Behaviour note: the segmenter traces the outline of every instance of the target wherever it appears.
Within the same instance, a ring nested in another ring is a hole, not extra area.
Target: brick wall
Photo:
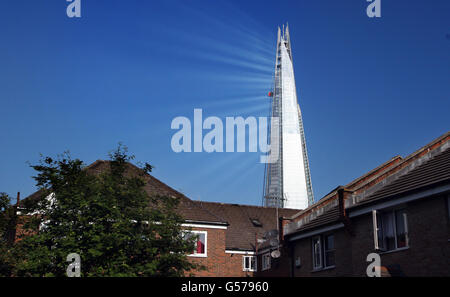
[[[254,275],[254,272],[247,271],[243,271],[243,260],[244,254],[226,253],[225,256],[225,267],[226,273],[222,276],[233,277],[250,277]]]
[[[281,257],[277,258],[271,258],[271,268],[267,270],[262,271],[262,255],[266,253],[258,254],[258,270],[255,276],[260,277],[287,277],[291,276],[291,265],[290,248],[284,246],[280,248]]]
[[[204,266],[206,270],[199,270],[190,272],[195,276],[206,277],[240,277],[253,276],[253,272],[243,271],[243,254],[237,253],[225,253],[226,247],[225,245],[226,241],[226,230],[222,229],[204,228],[192,228],[193,231],[207,231],[207,257],[200,257],[188,256],[188,259],[193,262]]]
[[[382,266],[388,266],[397,265],[405,276],[450,276],[450,270],[450,226],[446,201],[446,197],[442,196],[430,197],[409,203],[404,205],[408,217],[409,247],[408,249],[384,253],[380,253]],[[366,268],[368,263],[364,263],[368,253],[374,252],[372,221],[371,215],[364,215],[354,221],[355,233],[355,237],[352,241],[353,262],[352,265],[354,274],[361,276],[366,275]]]
[[[200,228],[196,227],[191,229],[194,231],[207,231],[207,257],[200,257],[188,256],[188,259],[193,262],[201,265],[205,267],[205,270],[191,271],[186,273],[186,275],[194,274],[194,276],[217,277],[240,277],[253,276],[254,272],[243,271],[243,254],[237,253],[225,253],[226,231],[225,229],[206,228]],[[22,236],[32,235],[34,232],[26,232],[23,228],[23,224],[29,217],[21,216],[18,220],[16,227],[15,240],[19,241]]]
[[[294,265],[294,276],[311,276],[315,277],[336,276],[350,276],[352,273],[351,269],[352,255],[350,246],[351,242],[350,235],[343,227],[342,228],[325,233],[326,234],[334,234],[335,254],[335,267],[316,271],[313,271],[312,254],[312,238],[310,237],[296,241],[293,247],[293,254],[294,262],[299,256],[301,264],[299,268]]]
[[[402,205],[406,210],[408,218],[409,248],[401,250],[383,253],[379,253],[381,258],[381,266],[398,268],[400,273],[406,276],[450,276],[450,226],[447,201],[447,196],[439,196],[437,197],[429,197]],[[354,233],[353,237],[343,228],[331,231],[335,237],[335,268],[313,272],[312,257],[312,246],[311,237],[298,240],[291,244],[293,251],[293,260],[300,255],[301,263],[300,268],[294,267],[294,276],[366,276],[366,270],[369,263],[365,261],[368,254],[374,252],[372,217],[371,213],[350,219]]]
[[[227,231],[223,229],[205,228],[192,228],[193,231],[207,231],[207,242],[206,246],[207,252],[206,251],[207,257],[202,257],[188,256],[189,260],[194,263],[199,264],[205,267],[207,269],[191,272],[196,276],[222,276],[225,272],[224,266],[225,264],[225,260],[224,256],[225,252],[225,231]]]

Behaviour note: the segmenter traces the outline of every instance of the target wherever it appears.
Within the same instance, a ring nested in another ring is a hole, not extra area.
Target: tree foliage
[[[81,160],[71,158],[67,152],[55,160],[49,157],[43,158],[39,164],[31,166],[39,173],[34,177],[42,194],[40,199],[25,199],[23,206],[28,216],[24,217],[24,228],[34,234],[24,236],[14,245],[13,256],[18,262],[14,264],[13,275],[18,276],[65,276],[69,263],[65,261],[68,254],[77,253],[81,258],[81,276],[182,276],[190,270],[201,268],[189,262],[186,255],[191,253],[194,239],[184,239],[181,226],[183,219],[175,210],[179,202],[177,198],[160,196],[150,197],[145,190],[145,176],[153,169],[148,163],[133,172],[129,163],[134,157],[128,155],[127,149],[120,146],[110,154],[109,169],[99,173],[93,173],[86,169]]]
[[[7,194],[2,192],[0,195],[0,276],[6,276],[11,274],[12,268],[12,262],[10,262],[14,259],[10,256],[10,248],[13,243],[13,239],[12,238],[13,234],[12,232],[15,227],[15,208],[10,203],[10,198]]]

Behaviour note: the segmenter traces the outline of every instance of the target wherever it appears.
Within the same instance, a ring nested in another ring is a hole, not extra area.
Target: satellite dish
[[[278,246],[279,244],[278,239],[271,239],[270,241],[270,245],[274,247]]]
[[[280,256],[281,255],[279,250],[276,250],[272,252],[271,255],[272,258],[279,258]]]

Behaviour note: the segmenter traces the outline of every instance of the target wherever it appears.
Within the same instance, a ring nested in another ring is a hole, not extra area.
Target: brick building
[[[338,187],[312,206],[283,221],[282,248],[281,257],[275,260],[280,264],[258,273],[259,276],[366,276],[366,270],[370,262],[366,259],[371,252],[380,255],[382,276],[450,276],[450,133],[447,133],[403,159],[397,156],[347,185]]]
[[[150,196],[159,195],[176,197],[180,199],[177,211],[185,220],[183,226],[199,238],[192,254],[188,256],[191,261],[202,265],[207,269],[193,272],[195,276],[209,276],[236,277],[253,276],[257,269],[256,255],[259,242],[263,241],[264,235],[269,231],[277,230],[278,216],[292,216],[299,210],[287,209],[281,209],[244,205],[194,201],[150,175],[145,174],[145,190]],[[86,167],[91,174],[98,174],[109,169],[109,161],[98,160]],[[23,233],[22,223],[26,216],[22,214],[19,219],[15,235],[17,241]],[[24,199],[43,199],[42,191],[38,191]],[[139,171],[138,167],[128,163],[128,174]]]
[[[206,270],[194,272],[196,276],[361,276],[366,275],[368,253],[376,253],[381,257],[382,275],[401,276],[450,276],[450,133],[447,133],[405,158],[397,156],[344,186],[337,187],[316,203],[304,210],[284,209],[212,202],[194,201],[150,175],[145,175],[146,183],[145,190],[151,195],[164,195],[180,197],[180,204],[177,210],[185,220],[184,226],[200,237],[194,251],[189,259],[205,266]],[[87,170],[98,173],[108,169],[108,162],[99,160],[88,166]],[[38,191],[26,199],[37,199],[43,194]],[[129,164],[130,170],[137,170],[136,166]]]
[[[276,235],[279,222],[279,218],[290,216],[298,212],[298,210],[290,209],[279,209],[266,207],[198,201],[194,202],[203,209],[220,216],[229,223],[225,233],[225,242],[217,242],[217,248],[219,245],[222,252],[217,257],[206,260],[213,265],[215,270],[210,270],[207,275],[220,276],[253,276],[258,271],[264,268],[256,256],[259,254],[259,250],[272,241],[277,239]]]

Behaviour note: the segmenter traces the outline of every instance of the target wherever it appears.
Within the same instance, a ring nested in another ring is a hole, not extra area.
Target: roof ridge
[[[389,183],[412,170],[417,162],[422,162],[426,163],[425,158],[430,158],[430,155],[436,156],[446,150],[450,147],[450,132],[447,132],[414,152],[406,157],[402,159],[401,156],[395,156],[359,178],[354,180],[345,187],[347,187],[370,175],[395,160],[401,160],[400,162],[382,170],[357,188],[352,190],[357,191],[367,186],[381,176],[388,174],[382,180],[377,182],[361,192],[349,199],[346,199],[346,205],[354,205],[349,200],[359,199],[357,197],[366,197],[377,191],[386,185],[386,181],[392,179]],[[294,220],[301,216],[300,221],[302,221],[309,216],[318,217],[327,209],[335,203],[337,190],[341,186],[339,186],[333,190],[311,206],[291,216],[290,219]],[[428,149],[427,153],[421,156],[420,153],[426,150]],[[417,156],[417,160],[413,161],[410,160]],[[435,148],[435,144],[439,144]],[[404,165],[404,167],[398,167]]]
[[[360,177],[349,183],[346,187],[350,187],[353,184],[355,184],[366,177],[369,177],[371,173],[375,172],[382,168],[390,163],[394,166],[389,166],[382,170],[377,174],[368,179],[366,182],[364,182],[355,189],[354,190],[356,191],[362,188],[366,185],[380,176],[403,165],[419,155],[419,154],[427,149],[430,151],[434,150],[441,146],[446,142],[445,139],[450,137],[450,132],[447,132],[442,135],[427,144],[423,146],[419,149],[408,155],[403,158],[398,155],[392,158],[388,161],[384,163]],[[439,142],[444,142],[437,147],[432,147]],[[402,160],[398,163],[391,163],[395,160]],[[396,173],[394,171],[391,175]],[[421,156],[417,157],[421,158]]]
[[[445,138],[449,138],[447,141],[450,139],[450,131],[447,132],[435,139],[424,146],[423,146],[417,150],[405,157],[404,160],[405,161],[411,158],[428,148],[429,149],[435,144],[441,141],[444,141]],[[433,150],[435,149],[430,149]]]
[[[372,174],[381,169],[382,169],[380,173],[376,175],[378,175],[382,172],[384,172],[388,170],[388,169],[393,167],[387,166],[388,165],[395,165],[394,161],[399,160],[400,160],[402,163],[403,159],[400,155],[397,155],[386,161],[380,165],[366,173],[359,177],[353,180],[345,186],[346,188],[358,183],[360,181],[368,177]],[[387,167],[385,168],[383,170],[383,167]]]
[[[172,195],[183,199],[191,205],[196,208],[202,211],[207,213],[219,221],[216,222],[227,223],[227,221],[213,213],[196,204],[193,200],[189,198],[184,194],[173,188],[168,185],[152,175],[144,171],[145,173],[144,178],[150,180],[154,183],[158,184],[162,188],[170,192],[169,196]],[[103,160],[99,159],[86,166],[82,170],[93,170],[97,167],[102,164],[107,164],[111,162],[110,160]],[[141,170],[143,169],[134,164],[130,162],[126,162],[126,165],[136,170]],[[28,199],[29,197],[33,197],[37,196],[41,189],[39,189],[22,200]]]
[[[355,195],[350,199],[346,207],[355,206],[360,203],[366,201],[366,198],[369,198],[386,187],[388,187],[398,180],[411,173],[416,172],[420,170],[430,162],[441,156],[450,150],[450,139],[443,144],[436,148],[430,151],[413,162],[409,163],[409,164],[388,176],[381,182],[376,184],[367,190]],[[350,200],[352,200],[351,204]]]
[[[271,207],[254,205],[244,204],[232,203],[228,203],[211,201],[195,200],[191,200],[198,203],[203,203],[218,204],[222,205],[239,206],[259,208],[270,209],[274,209],[277,207]],[[284,208],[278,208],[281,210],[292,210],[299,211],[302,209]]]

